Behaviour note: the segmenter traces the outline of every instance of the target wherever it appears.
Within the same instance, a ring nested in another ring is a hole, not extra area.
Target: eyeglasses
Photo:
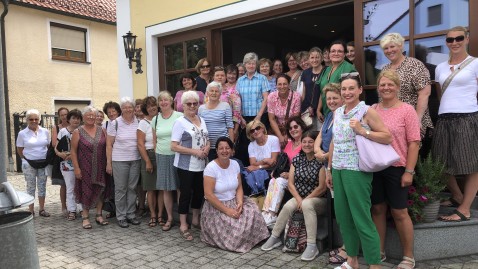
[[[447,43],[453,43],[453,41],[460,42],[464,41],[465,37],[464,35],[459,35],[461,36],[453,37],[447,37],[446,40]]]
[[[300,126],[296,124],[297,125],[290,126],[291,131],[293,129],[295,129],[295,130],[299,128]]]
[[[27,120],[31,121],[39,121],[39,119],[37,118],[31,118]]]
[[[348,79],[354,79],[358,81],[359,83],[360,81],[360,76],[358,72],[351,72],[349,73],[342,73],[341,76],[341,81]]]
[[[202,69],[207,68],[209,68],[211,67],[211,65],[203,65],[199,67]]]
[[[196,107],[198,104],[198,102],[191,102],[193,103],[189,102],[185,104],[187,105],[185,106],[192,107]]]
[[[342,50],[332,50],[328,53],[331,54],[341,54],[345,52]]]
[[[250,134],[252,134],[256,132],[257,131],[261,130],[263,128],[260,126],[256,126],[258,127],[252,128],[250,130]]]

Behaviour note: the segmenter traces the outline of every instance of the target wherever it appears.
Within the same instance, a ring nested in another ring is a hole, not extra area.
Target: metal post
[[[8,154],[7,145],[8,145],[6,128],[0,128],[0,183],[7,181],[7,169]],[[5,101],[4,86],[4,82],[3,63],[3,56],[0,52],[0,115],[5,115],[6,111],[5,110]],[[0,116],[0,126],[7,126],[6,118],[4,116]],[[2,50],[1,43],[2,43],[0,39],[0,51]],[[0,37],[1,40],[1,34]]]

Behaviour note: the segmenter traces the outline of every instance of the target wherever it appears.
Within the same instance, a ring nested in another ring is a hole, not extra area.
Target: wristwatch
[[[411,170],[405,169],[405,172],[412,174],[410,175],[415,175],[415,171],[413,170]]]
[[[262,169],[263,168],[262,165],[259,165],[259,169]]]
[[[366,130],[365,134],[366,132],[366,138],[368,138],[370,134],[370,131],[368,130]]]

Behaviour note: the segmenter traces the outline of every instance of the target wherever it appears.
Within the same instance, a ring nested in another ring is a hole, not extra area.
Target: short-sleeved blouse
[[[57,141],[60,141],[65,136],[68,142],[68,146],[70,147],[71,140],[72,134],[67,128],[62,128],[58,133],[57,137]],[[69,160],[64,160],[60,162],[60,170],[63,171],[74,171],[74,167],[71,159]],[[70,149],[66,150],[69,151],[70,151]]]
[[[238,176],[240,172],[240,167],[238,163],[234,160],[230,160],[230,165],[225,169],[221,168],[215,161],[211,161],[206,167],[204,171],[204,176],[208,176],[214,178],[215,182],[214,195],[221,201],[228,201],[233,199],[236,197],[236,193],[239,182],[238,180]]]
[[[251,142],[248,147],[249,157],[250,158],[254,158],[258,161],[260,161],[267,158],[271,158],[273,152],[280,152],[280,145],[279,140],[276,136],[272,135],[268,135],[267,140],[265,144],[261,146],[258,145],[256,141]]]
[[[384,109],[377,105],[371,106],[377,111],[385,125],[389,130],[392,135],[393,139],[391,144],[400,157],[400,160],[393,164],[393,166],[400,167],[405,167],[406,165],[408,150],[408,142],[420,141],[420,127],[418,117],[414,108],[410,105],[406,103],[402,103],[400,106],[388,109]]]
[[[138,120],[134,116],[131,122],[125,121],[122,116],[121,116],[111,122],[108,126],[107,135],[115,137],[112,152],[112,161],[128,161],[139,160],[140,156],[139,151],[137,147],[137,136]]]
[[[287,102],[283,103],[281,102],[278,90],[268,95],[267,105],[268,113],[271,113],[275,115],[278,124],[286,124],[286,118],[287,108],[289,100],[291,100],[291,103],[288,116],[289,118],[300,114],[300,95],[296,92],[289,90],[289,95],[287,99]]]
[[[418,92],[425,87],[431,84],[430,75],[429,71],[422,62],[414,58],[409,57],[405,57],[404,61],[397,67],[396,71],[399,76],[400,82],[400,90],[398,94],[399,99],[403,102],[408,103],[416,109],[418,100]],[[422,118],[422,122],[423,130],[426,130],[426,128],[433,128],[433,125],[430,116],[428,107]],[[383,67],[383,70],[391,70],[391,62]]]
[[[208,131],[211,148],[212,149],[216,148],[215,147],[216,140],[220,137],[224,136],[229,137],[228,130],[233,128],[232,113],[231,108],[228,103],[224,102],[220,102],[214,109],[208,109],[206,104],[200,106],[198,110],[198,115],[205,121]]]
[[[40,126],[38,126],[37,132],[32,131],[31,129],[27,127],[19,132],[16,144],[17,147],[24,147],[23,154],[27,159],[34,160],[38,160],[45,159],[49,143],[50,145],[50,136],[48,130]],[[26,160],[22,159],[22,163],[26,163]]]
[[[145,135],[145,146],[146,150],[153,149],[154,146],[153,141],[153,134],[150,121],[146,120],[147,119],[142,119],[139,123],[137,129],[144,133]]]
[[[302,72],[302,70],[296,70],[296,71],[291,77],[291,79],[289,85],[289,89],[293,91],[296,91],[299,83]]]
[[[478,105],[476,99],[478,91],[478,59],[475,59],[459,72],[457,74],[450,83],[448,87],[443,94],[441,98],[438,114],[449,113],[472,113],[478,111]],[[450,64],[447,62],[443,62],[436,67],[436,78],[442,87],[445,81],[451,73]],[[457,70],[463,63],[466,59],[461,63],[454,66],[454,70]],[[467,59],[471,57],[472,56],[468,56]]]
[[[181,146],[192,149],[200,149],[205,148],[209,140],[208,135],[208,131],[204,120],[199,117],[200,121],[200,126],[197,126],[188,119],[183,116],[176,120],[173,126],[171,138],[171,141],[178,142]],[[203,171],[207,163],[207,159],[200,159],[195,156],[188,154],[184,154],[176,152],[175,154],[174,165],[176,167],[185,170],[197,172]]]
[[[167,118],[163,118],[162,113],[160,113],[155,117],[151,120],[151,126],[156,132],[156,139],[157,137],[156,146],[156,153],[163,155],[172,155],[175,153],[171,149],[171,138],[172,130],[174,123],[179,117],[183,116],[183,113],[175,111],[173,111],[171,115]]]
[[[299,195],[304,198],[310,194],[319,184],[319,172],[322,166],[322,164],[315,158],[308,160],[305,153],[301,152],[297,156],[293,158],[292,163],[295,169],[294,174],[294,185]]]
[[[292,159],[296,156],[298,155],[301,150],[301,144],[299,144],[299,146],[295,148],[293,147],[294,143],[294,141],[289,139],[288,142],[285,147],[283,151],[283,152],[287,154],[289,161],[289,163],[292,163]]]
[[[333,132],[334,148],[332,160],[332,167],[335,169],[340,169],[356,171],[360,171],[359,166],[359,155],[355,140],[355,133],[350,126],[350,119],[354,118],[358,119],[360,111],[367,110],[368,106],[362,101],[355,107],[345,114],[344,115],[345,105],[337,109],[335,112],[333,128]],[[363,126],[368,129],[368,126]]]
[[[230,106],[232,110],[232,118],[233,122],[240,124],[241,120],[241,98],[239,94],[236,90],[235,85],[230,87],[226,87],[222,92],[220,97],[220,101],[229,103]]]

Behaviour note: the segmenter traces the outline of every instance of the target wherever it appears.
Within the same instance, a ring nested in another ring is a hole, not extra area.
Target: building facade
[[[324,47],[334,39],[354,40],[357,53],[355,64],[362,75],[365,68],[365,51],[370,50],[376,51],[377,57],[375,65],[379,69],[386,59],[378,45],[382,35],[391,32],[400,32],[406,39],[406,53],[414,57],[421,47],[426,49],[425,60],[434,64],[447,58],[447,53],[444,38],[447,29],[457,25],[469,27],[471,40],[470,53],[478,56],[478,46],[472,46],[478,43],[478,19],[470,14],[472,10],[478,10],[478,2],[466,0],[378,0],[355,0],[351,1],[335,0],[249,0],[239,1],[225,0],[199,1],[187,0],[178,2],[147,0],[141,1],[117,0],[118,18],[118,37],[130,30],[138,36],[137,47],[143,48],[143,60],[145,72],[141,75],[132,75],[127,69],[127,64],[120,64],[119,68],[128,73],[120,84],[121,94],[131,94],[126,89],[134,89],[133,96],[138,97],[148,94],[157,94],[159,90],[168,90],[174,92],[179,88],[178,76],[184,72],[194,72],[195,60],[207,56],[215,66],[241,62],[244,52],[255,51],[260,57],[281,58],[289,51],[307,50],[314,46]]]

